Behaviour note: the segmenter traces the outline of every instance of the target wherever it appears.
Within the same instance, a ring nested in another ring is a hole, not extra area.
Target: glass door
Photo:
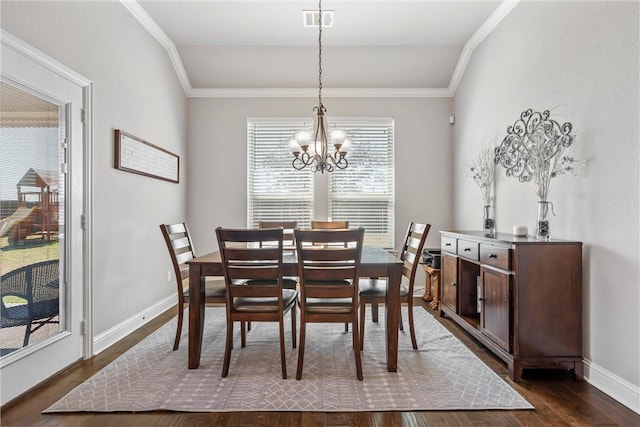
[[[85,186],[84,149],[85,139],[82,112],[84,107],[85,89],[52,67],[52,59],[43,61],[33,55],[33,50],[22,50],[19,45],[7,45],[3,36],[0,76],[0,300],[0,368],[2,405],[83,357],[84,353],[83,327],[85,286],[84,281],[84,236],[83,223]]]

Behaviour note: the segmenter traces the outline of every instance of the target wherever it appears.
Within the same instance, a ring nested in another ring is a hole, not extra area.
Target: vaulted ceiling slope
[[[323,10],[334,10],[334,25],[324,30],[322,41],[323,93],[329,96],[452,96],[473,50],[509,12],[517,4],[517,0],[323,0]],[[289,96],[313,96],[317,93],[318,77],[318,29],[303,27],[302,10],[318,10],[318,1],[298,0],[209,0],[192,1],[120,0],[167,50],[187,96],[196,97]]]

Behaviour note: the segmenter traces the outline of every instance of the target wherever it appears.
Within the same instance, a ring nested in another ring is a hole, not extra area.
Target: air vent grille
[[[303,21],[304,27],[319,27],[319,10],[303,10]],[[333,21],[334,11],[332,10],[324,11],[323,9],[322,16],[322,27],[333,27]]]

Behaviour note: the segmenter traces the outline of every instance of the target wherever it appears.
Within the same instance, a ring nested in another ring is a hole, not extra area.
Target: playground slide
[[[12,230],[14,226],[26,220],[27,221],[31,220],[32,215],[34,215],[41,209],[37,207],[28,208],[24,207],[20,207],[10,216],[0,221],[0,238],[5,236]]]

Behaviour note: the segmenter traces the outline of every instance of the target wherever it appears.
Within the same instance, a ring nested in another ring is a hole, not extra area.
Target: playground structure
[[[0,220],[0,237],[8,236],[8,243],[25,241],[30,236],[37,236],[49,240],[59,234],[59,207],[58,176],[57,172],[37,170],[30,168],[17,184],[17,208],[9,217]]]

